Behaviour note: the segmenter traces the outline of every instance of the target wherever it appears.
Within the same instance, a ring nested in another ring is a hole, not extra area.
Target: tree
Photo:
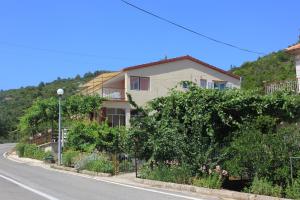
[[[46,99],[39,99],[35,101],[31,107],[26,110],[24,115],[20,118],[19,128],[24,137],[32,136],[39,132],[43,132],[47,127],[51,126],[52,134],[58,120],[58,100],[53,97]],[[89,113],[97,111],[100,109],[102,102],[102,98],[99,96],[90,96],[74,95],[66,99],[65,103],[62,104],[63,116],[65,123],[71,120],[78,119],[82,119],[86,118]]]
[[[56,80],[48,83],[41,83],[39,88],[38,86],[22,87],[18,89],[4,90],[0,91],[0,119],[2,116],[3,121],[5,121],[6,127],[2,135],[7,135],[11,134],[13,136],[17,136],[19,132],[18,131],[18,125],[20,122],[20,118],[24,115],[26,110],[38,99],[44,99],[54,97],[56,97],[56,90],[59,88],[63,88],[65,92],[64,98],[68,98],[68,97],[78,93],[78,86],[83,83],[95,77],[97,75],[93,73],[88,77],[82,77],[79,79],[73,78]],[[107,71],[100,71],[96,74],[105,72]]]
[[[74,95],[66,99],[65,106],[65,110],[69,118],[83,119],[84,118],[89,114],[99,110],[100,109],[102,104],[103,98],[98,95],[89,96],[79,95]]]
[[[115,128],[109,127],[107,123],[100,124],[96,122],[84,121],[76,121],[71,127],[68,134],[67,143],[67,147],[75,150],[87,152],[92,152],[95,150],[108,152],[112,154],[117,154],[125,152],[126,147],[125,144],[127,133],[126,129],[123,127]]]
[[[293,56],[289,55],[284,51],[279,51],[277,52],[273,52],[265,56],[258,58],[256,61],[243,63],[240,67],[232,68],[231,72],[242,77],[243,77],[242,84],[242,89],[257,89],[262,92],[264,91],[264,85],[267,83],[277,82],[285,80],[295,79],[296,76],[295,71],[295,66]]]
[[[274,131],[262,132],[263,129],[258,129],[255,122],[251,124],[247,123],[237,132],[235,137],[228,147],[225,148],[223,156],[224,162],[224,166],[232,175],[239,176],[246,176],[251,179],[255,177],[262,178],[266,178],[274,183],[285,187],[290,181],[290,175],[289,160],[290,156],[299,156],[300,149],[299,145],[300,141],[300,133],[299,128],[295,125],[285,125]],[[294,167],[295,172],[300,169],[299,165],[295,165]]]
[[[204,164],[213,166],[221,162],[221,151],[222,147],[228,145],[235,136],[236,131],[240,130],[243,124],[246,122],[254,120],[262,116],[267,116],[274,120],[275,126],[283,121],[292,122],[299,118],[300,110],[300,96],[282,92],[269,95],[261,95],[254,91],[230,90],[212,90],[202,89],[189,82],[188,91],[172,90],[169,96],[161,97],[155,99],[149,103],[148,110],[144,112],[145,116],[133,118],[129,132],[129,137],[133,141],[138,140],[139,149],[141,149],[140,156],[146,158],[153,157],[156,161],[163,162],[174,160],[190,165],[195,172]],[[261,126],[264,127],[264,123],[262,122]]]

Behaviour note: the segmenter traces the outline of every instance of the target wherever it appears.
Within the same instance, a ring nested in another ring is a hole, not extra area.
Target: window
[[[224,90],[226,87],[226,82],[222,81],[214,81],[214,87],[215,89]]]
[[[226,86],[226,88],[233,89],[233,84],[231,83],[227,83]]]
[[[109,126],[114,127],[124,126],[125,124],[125,111],[124,109],[114,108],[107,108],[106,113],[107,117],[107,121],[109,125]]]
[[[205,79],[200,79],[200,87],[203,88],[207,88],[207,80]]]
[[[130,89],[133,90],[149,90],[150,86],[150,79],[149,77],[145,77],[131,76],[130,79]]]
[[[182,83],[182,88],[184,89],[188,89],[188,83],[189,82],[185,81],[183,82]]]
[[[213,89],[214,87],[214,83],[213,82],[209,82],[207,83],[208,89]]]
[[[140,88],[139,77],[131,76],[130,79],[130,86],[131,90],[139,90]]]

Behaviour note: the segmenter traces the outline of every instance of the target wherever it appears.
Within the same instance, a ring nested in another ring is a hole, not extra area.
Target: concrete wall
[[[126,91],[132,95],[134,101],[139,105],[145,105],[146,103],[154,98],[167,95],[170,89],[174,88],[179,82],[185,80],[194,82],[198,85],[200,85],[200,79],[205,79],[209,82],[216,81],[226,81],[232,84],[232,87],[240,88],[240,80],[236,79],[232,77],[189,60],[182,60],[174,62],[162,64],[156,66],[127,71],[125,75],[125,85]],[[130,76],[150,77],[150,87],[149,91],[144,91],[130,90]]]

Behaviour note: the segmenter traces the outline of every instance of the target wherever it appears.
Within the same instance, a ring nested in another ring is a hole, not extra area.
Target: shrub
[[[282,187],[281,187],[277,185],[272,185],[272,183],[265,178],[260,179],[256,177],[255,177],[252,183],[252,184],[248,190],[248,192],[256,194],[272,196],[277,197],[281,197],[282,195]]]
[[[258,119],[258,125],[262,128],[256,132],[275,130],[275,125],[280,122],[284,122],[296,120],[300,113],[299,95],[293,95],[286,93],[276,93],[269,95],[261,95],[254,91],[232,90],[215,90],[203,89],[191,83],[186,91],[171,90],[168,96],[160,97],[149,102],[147,109],[145,109],[145,116],[133,118],[131,124],[130,133],[136,141],[138,149],[147,149],[156,161],[161,162],[177,159],[194,167],[194,173],[196,173],[198,168],[203,164],[212,164],[220,162],[219,150],[218,146],[230,143],[236,132],[241,129],[241,125],[248,121],[252,121],[260,116],[265,116]],[[138,153],[139,158],[145,155]],[[140,139],[141,136],[147,139]],[[137,148],[133,144],[132,148]],[[131,102],[132,106],[136,105]]]
[[[112,174],[114,173],[114,169],[112,161],[111,162],[105,154],[92,154],[90,155],[85,157],[79,161],[77,165],[80,166],[77,168],[81,169],[85,169],[91,171],[106,173],[110,173]]]
[[[37,150],[37,146],[32,144],[26,144],[24,148],[24,157],[33,158],[35,157],[35,153]]]
[[[86,155],[85,155],[79,160],[75,163],[75,168],[78,170],[87,170],[92,171],[105,173],[109,173],[113,174],[114,172],[113,164],[105,154],[100,154],[92,153],[94,154]]]
[[[124,161],[120,162],[119,167],[120,172],[132,172],[136,169],[135,168],[133,164],[129,159],[129,161],[127,160],[122,160]]]
[[[236,132],[236,135],[227,147],[224,148],[224,167],[228,170],[231,175],[235,176],[246,175],[252,180],[255,176],[260,177],[265,177],[274,184],[283,185],[287,185],[290,178],[290,170],[288,164],[290,155],[297,156],[300,150],[299,146],[300,136],[299,126],[291,124],[281,125],[275,132],[269,133],[263,132],[259,130],[256,123],[252,122],[250,125],[248,123],[241,127],[241,130]],[[294,170],[296,171],[300,169],[300,165],[294,164]]]
[[[76,161],[78,160],[80,153],[80,152],[72,150],[67,150],[69,151],[64,152],[62,156],[62,164],[68,167],[72,167],[74,166]]]
[[[44,161],[47,163],[55,163],[54,155],[53,155],[51,151],[46,151],[44,157]]]
[[[46,156],[46,152],[45,151],[38,148],[36,149],[35,149],[33,157],[32,156],[33,159],[44,160],[45,156]]]
[[[113,174],[114,170],[112,162],[104,159],[96,159],[98,160],[93,160],[87,163],[85,167],[86,170],[98,172],[107,173]]]
[[[215,173],[210,175],[194,179],[193,181],[193,185],[200,187],[203,187],[215,189],[219,189],[221,188],[223,183],[223,179],[219,176],[220,175]]]
[[[162,164],[157,166],[155,166],[152,171],[149,165],[144,165],[141,170],[141,178],[163,181],[168,182],[172,182],[182,184],[190,184],[191,182],[191,170],[186,165],[176,166],[169,166]]]
[[[26,144],[22,143],[18,143],[16,146],[16,151],[18,156],[20,157],[24,157],[24,153]]]
[[[122,153],[125,149],[125,144],[127,131],[124,127],[114,128],[110,127],[107,123],[100,124],[96,122],[83,122],[79,122],[73,123],[68,133],[67,144],[68,147],[78,151],[87,152],[92,152],[95,150],[108,152],[113,153]]]
[[[300,179],[296,180],[292,183],[293,184],[287,186],[285,190],[286,196],[288,198],[294,199],[298,199],[299,200],[300,198]]]
[[[34,159],[43,160],[45,157],[47,153],[45,152],[36,145],[34,144],[27,144],[19,143],[16,147],[16,149],[18,156],[22,157],[26,157]]]

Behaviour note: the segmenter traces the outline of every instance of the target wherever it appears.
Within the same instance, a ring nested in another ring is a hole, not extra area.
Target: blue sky
[[[119,0],[62,0],[43,1],[37,0],[28,0],[24,1],[16,0],[0,0],[0,89],[7,89],[18,88],[22,86],[35,85],[42,81],[48,82],[60,77],[71,77],[91,71],[100,70],[117,70],[127,66],[160,60],[166,56],[170,58],[187,54],[226,70],[232,65],[238,66],[244,62],[255,60],[258,56],[254,54],[244,52],[221,45],[192,34],[145,14],[126,5]],[[162,1],[146,0],[128,0],[128,1],[152,12],[186,26],[206,35],[249,49],[268,53],[282,49],[297,41],[300,30],[300,0],[294,0],[250,0],[246,1],[234,0],[166,0]]]

